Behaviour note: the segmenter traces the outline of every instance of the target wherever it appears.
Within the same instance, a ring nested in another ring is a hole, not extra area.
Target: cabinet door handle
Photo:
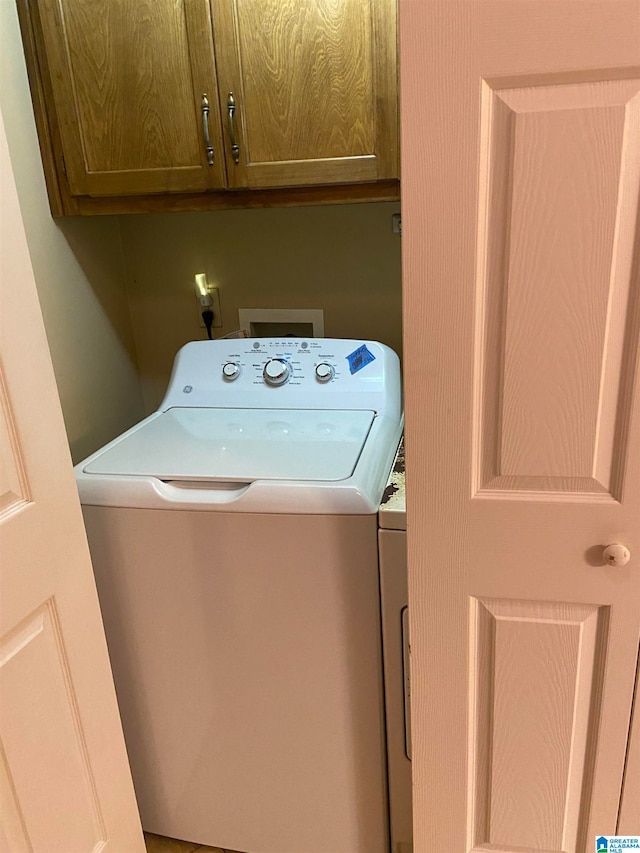
[[[233,93],[229,91],[227,103],[229,128],[229,133],[231,144],[231,151],[233,160],[235,164],[239,164],[240,148],[236,141],[235,132],[234,116],[236,108],[235,99]]]
[[[210,166],[214,166],[214,150],[211,144],[209,128],[209,102],[207,94],[203,92],[202,99],[202,111],[203,133],[204,141],[208,164]]]

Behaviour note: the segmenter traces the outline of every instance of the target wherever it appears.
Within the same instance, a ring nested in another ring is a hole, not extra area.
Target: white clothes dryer
[[[192,342],[178,352],[168,392],[159,410],[77,466],[76,475],[94,565],[127,745],[144,829],[158,834],[250,853],[387,853],[388,835],[376,513],[402,430],[400,371],[397,356],[381,343],[324,339],[247,339]]]

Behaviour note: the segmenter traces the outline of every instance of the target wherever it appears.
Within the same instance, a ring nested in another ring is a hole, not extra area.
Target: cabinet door
[[[37,0],[69,185],[73,195],[109,196],[161,192],[198,191],[225,186],[210,12],[208,0],[90,0]],[[212,157],[207,155],[204,124],[208,124]],[[208,97],[209,116],[203,115],[203,95]]]
[[[397,93],[395,0],[318,0],[302,3],[295,0],[212,0],[221,108],[227,145],[227,171],[230,187],[271,187],[372,181],[397,177]],[[235,100],[235,115],[229,115],[229,94]],[[231,148],[235,142],[238,147],[235,159]]]
[[[409,600],[411,647],[415,849],[419,850],[581,853],[593,850],[595,836],[615,834],[634,682],[640,623],[640,231],[640,18],[638,0],[401,0],[404,300]],[[605,561],[604,546],[618,542],[628,546],[632,558],[617,565]]]

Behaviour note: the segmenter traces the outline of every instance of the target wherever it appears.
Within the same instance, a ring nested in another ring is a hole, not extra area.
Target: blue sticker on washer
[[[375,357],[369,350],[365,344],[363,344],[346,357],[349,364],[350,373],[353,375],[373,361]]]

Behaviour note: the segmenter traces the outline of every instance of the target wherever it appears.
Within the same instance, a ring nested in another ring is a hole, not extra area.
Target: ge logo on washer
[[[192,392],[193,388],[191,385],[185,385],[183,388],[183,393],[188,394]]]

